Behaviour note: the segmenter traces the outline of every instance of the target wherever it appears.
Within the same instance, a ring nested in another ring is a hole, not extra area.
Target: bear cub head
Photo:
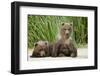
[[[48,42],[46,41],[39,41],[35,43],[35,45],[32,56],[30,57],[45,57],[47,53],[48,47]]]
[[[70,37],[72,30],[72,25],[74,24],[70,23],[62,23],[60,30],[60,34],[62,39],[68,39]]]

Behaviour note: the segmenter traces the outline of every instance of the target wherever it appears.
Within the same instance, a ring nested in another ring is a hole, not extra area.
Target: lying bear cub
[[[47,57],[51,56],[51,55],[52,51],[51,53],[52,49],[51,45],[48,45],[50,44],[46,41],[39,41],[35,43],[35,45],[32,55],[29,57]]]
[[[48,42],[44,41],[39,41],[35,43],[35,46],[31,57],[44,57],[48,56]]]

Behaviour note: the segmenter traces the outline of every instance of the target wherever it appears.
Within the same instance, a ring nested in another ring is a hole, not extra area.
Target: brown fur
[[[48,53],[49,48],[48,47],[48,43],[44,42],[46,41],[41,41],[41,44],[40,42],[39,44],[40,41],[39,41],[35,44],[35,48],[34,49],[31,57],[44,57],[49,56],[49,51]]]
[[[70,23],[64,23],[61,25],[60,32],[61,38],[54,44],[53,49],[52,55],[53,57],[62,56],[67,56],[76,57],[77,55],[77,50],[72,41],[70,36],[72,31],[72,24]]]

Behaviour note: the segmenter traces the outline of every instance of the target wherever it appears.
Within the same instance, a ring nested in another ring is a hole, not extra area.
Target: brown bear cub
[[[35,43],[35,45],[32,55],[29,57],[45,57],[49,56],[49,51],[48,42],[46,41],[37,41],[39,42]]]
[[[60,57],[64,56],[77,57],[77,50],[73,43],[71,38],[72,28],[72,23],[62,23],[60,30],[60,34],[61,38],[56,42],[53,48],[52,56],[55,57],[59,57],[60,55]]]

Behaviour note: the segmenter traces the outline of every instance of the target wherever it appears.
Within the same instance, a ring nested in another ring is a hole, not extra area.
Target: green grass
[[[87,22],[87,17],[78,17],[74,16],[76,17],[72,16],[44,16],[28,15],[28,48],[32,48],[35,42],[39,41],[40,40],[45,40],[50,42],[51,43],[55,42],[57,38],[58,31],[62,22],[73,22],[73,32],[72,37],[75,43],[75,45],[76,43],[78,47],[82,47],[79,45],[82,45],[87,44],[88,40],[87,42],[88,38],[88,35],[87,30],[88,32],[87,27],[88,27]]]

